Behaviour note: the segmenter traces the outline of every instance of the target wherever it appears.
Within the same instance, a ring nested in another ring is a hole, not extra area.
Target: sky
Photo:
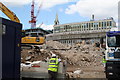
[[[37,20],[36,27],[40,27],[39,26],[44,29],[49,30],[53,29],[54,21],[56,16],[56,12],[58,15],[59,23],[61,24],[72,23],[76,22],[89,21],[91,19],[91,15],[94,14],[95,16],[95,20],[104,19],[111,17],[113,17],[117,24],[118,24],[118,4],[119,0],[34,0],[35,2],[35,16],[37,12],[40,5],[42,4],[42,7],[40,8],[40,12],[37,18]],[[23,29],[29,29],[31,28],[31,24],[29,24],[29,22],[31,18],[31,4],[32,0],[0,0],[0,2],[1,2],[5,5],[12,11],[15,13],[20,20],[20,21],[23,25]],[[4,15],[0,10],[0,16],[1,16],[8,19],[6,15]]]

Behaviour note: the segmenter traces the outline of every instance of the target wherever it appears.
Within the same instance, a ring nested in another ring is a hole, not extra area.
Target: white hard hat
[[[52,54],[52,57],[56,56],[56,54]]]

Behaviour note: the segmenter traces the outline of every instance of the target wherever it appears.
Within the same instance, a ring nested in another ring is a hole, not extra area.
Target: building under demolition
[[[99,20],[94,20],[94,15],[92,15],[92,20],[83,22],[75,23],[63,24],[59,24],[58,16],[56,14],[56,18],[54,23],[55,23],[54,27],[53,34],[50,34],[46,35],[46,40],[52,40],[62,42],[60,43],[71,44],[81,42],[83,40],[93,42],[100,41],[101,37],[103,39],[105,39],[106,32],[110,31],[112,27],[113,28],[116,27],[116,23],[112,17],[107,19]]]
[[[52,33],[51,31],[45,30],[41,28],[32,28],[34,29],[28,29],[24,30],[23,29],[24,35],[29,36],[36,37],[40,36],[38,37],[44,37],[44,35]]]

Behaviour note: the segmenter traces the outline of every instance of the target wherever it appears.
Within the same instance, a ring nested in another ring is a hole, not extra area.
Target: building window
[[[99,27],[101,27],[101,22],[99,22]]]
[[[87,29],[88,27],[88,23],[86,23]]]
[[[91,23],[91,27],[94,27],[93,23]]]
[[[102,27],[104,27],[104,22],[102,22]]]
[[[106,22],[104,22],[104,26],[106,26]]]
[[[90,22],[89,24],[89,31],[90,29]]]
[[[110,21],[110,26],[112,26],[112,21]]]
[[[100,23],[97,22],[95,23],[94,24],[94,29],[97,30],[98,30],[98,24]]]
[[[109,21],[107,21],[107,26],[109,26]]]

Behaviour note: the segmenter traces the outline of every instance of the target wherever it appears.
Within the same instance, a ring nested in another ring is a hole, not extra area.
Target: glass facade
[[[111,29],[111,28],[116,26],[116,22],[115,24],[114,20],[110,19],[112,20],[107,20],[93,21],[83,22],[71,24],[58,25],[54,26],[54,33],[68,32],[75,31],[83,31],[96,30],[102,30]]]
[[[51,34],[46,36],[46,39],[49,40],[59,41],[59,42],[67,44],[71,44],[78,43],[84,40],[87,42],[91,42],[91,43],[95,42],[100,41],[101,36],[102,37],[105,38],[106,32],[110,30],[111,28],[116,27],[116,24],[114,20],[112,19],[103,19],[105,20],[90,21],[83,22],[77,23],[64,24],[60,25],[55,25],[54,28],[53,32],[57,34]]]

